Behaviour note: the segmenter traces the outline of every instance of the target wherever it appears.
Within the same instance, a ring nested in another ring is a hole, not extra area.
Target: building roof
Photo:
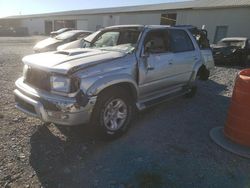
[[[1,19],[11,19],[32,18],[42,17],[57,16],[78,15],[104,14],[124,13],[137,12],[157,11],[170,10],[191,9],[201,9],[222,8],[247,7],[250,7],[250,0],[190,0],[188,1],[167,3],[155,4],[147,5],[129,6],[119,7],[109,8],[91,9],[79,10],[67,11],[51,13],[37,14],[29,15],[25,15],[11,16],[3,18]]]

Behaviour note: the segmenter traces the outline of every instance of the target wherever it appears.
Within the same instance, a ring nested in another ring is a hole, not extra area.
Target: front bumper
[[[95,104],[96,100],[96,96],[87,98],[87,102],[84,105],[78,102],[77,97],[66,97],[53,94],[49,93],[50,92],[41,91],[30,86],[23,82],[23,78],[20,78],[15,82],[16,88],[14,92],[16,104],[16,108],[25,113],[29,115],[40,119],[45,122],[49,122],[64,125],[76,125],[83,124],[89,122],[93,108]]]

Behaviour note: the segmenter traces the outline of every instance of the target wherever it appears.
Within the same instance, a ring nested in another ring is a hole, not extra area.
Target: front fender
[[[117,84],[121,84],[126,83],[131,85],[134,90],[135,93],[136,91],[136,96],[138,96],[138,89],[137,84],[129,74],[120,74],[118,75],[112,75],[103,77],[99,79],[93,84],[92,85],[87,91],[87,95],[91,96],[96,95],[98,95],[102,90],[106,88]]]

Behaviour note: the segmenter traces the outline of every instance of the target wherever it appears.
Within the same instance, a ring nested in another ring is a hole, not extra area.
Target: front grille
[[[33,68],[28,68],[24,76],[25,77],[24,82],[39,89],[46,90],[46,91],[50,91],[50,74],[44,71],[35,69]]]
[[[34,106],[28,103],[20,98],[16,96],[15,97],[15,102],[22,108],[34,114],[36,114],[36,112]]]

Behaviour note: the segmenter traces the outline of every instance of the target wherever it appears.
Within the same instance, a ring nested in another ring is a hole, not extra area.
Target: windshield
[[[89,43],[93,41],[93,40],[100,32],[101,31],[97,31],[93,33],[84,38],[84,41],[89,42]]]
[[[116,30],[102,31],[100,35],[98,35],[97,39],[96,37],[90,45],[90,48],[100,48],[103,50],[121,51],[126,52],[131,52],[136,46],[140,33],[140,31],[135,29],[118,29]],[[113,46],[119,46],[119,49],[115,47]],[[114,48],[109,48],[112,47]]]
[[[219,40],[218,45],[222,46],[231,47],[229,46],[234,47],[244,47],[245,43],[245,41],[235,40],[223,40],[225,41],[220,41]]]
[[[70,38],[76,34],[76,32],[69,31],[61,34],[59,34],[58,36],[54,37],[59,40],[64,40]]]

